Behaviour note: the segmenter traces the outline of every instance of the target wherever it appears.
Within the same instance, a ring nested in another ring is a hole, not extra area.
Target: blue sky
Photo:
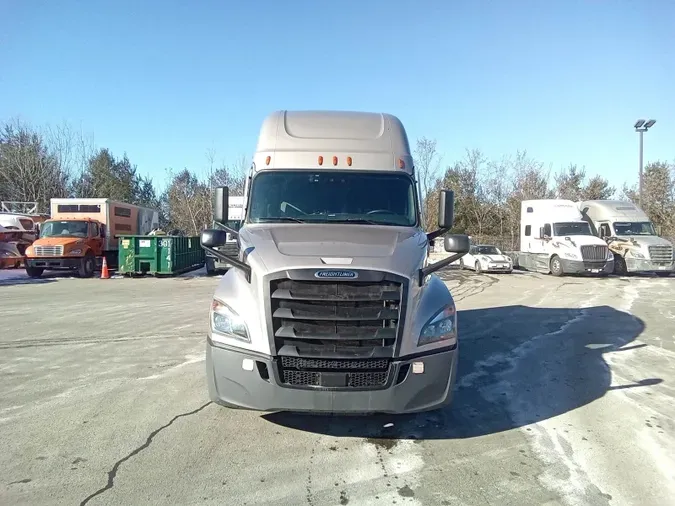
[[[631,127],[637,118],[655,117],[657,124],[645,137],[645,159],[675,160],[675,4],[671,1],[457,1],[343,0],[329,3],[306,0],[236,2],[211,0],[22,1],[0,0],[0,121],[17,116],[38,125],[67,122],[93,134],[97,145],[108,147],[118,156],[126,152],[133,163],[161,183],[167,167],[204,169],[207,150],[215,150],[217,160],[231,161],[254,150],[259,126],[266,113],[279,109],[335,109],[384,111],[401,117],[413,143],[421,135],[436,139],[447,163],[462,156],[465,148],[481,148],[491,159],[523,150],[557,169],[571,162],[586,166],[589,173],[600,173],[616,184],[636,180],[638,137]]]

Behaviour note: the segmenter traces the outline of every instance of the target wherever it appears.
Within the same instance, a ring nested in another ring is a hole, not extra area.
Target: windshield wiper
[[[379,221],[371,220],[360,218],[346,218],[344,219],[333,219],[325,220],[326,223],[336,223],[359,224],[384,225],[390,225],[401,226],[400,224],[392,222],[386,221]]]
[[[261,218],[258,218],[257,221],[261,223],[266,222],[287,222],[304,223],[305,221],[297,218],[291,217],[265,217]]]

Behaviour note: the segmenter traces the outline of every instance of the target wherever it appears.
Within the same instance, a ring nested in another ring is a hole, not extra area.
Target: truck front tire
[[[93,254],[87,253],[83,259],[82,258],[81,264],[78,270],[79,276],[82,278],[89,278],[93,276],[95,269],[95,259]]]
[[[615,254],[614,259],[614,273],[621,276],[624,276],[628,274],[627,267],[625,260],[622,256]]]
[[[44,271],[44,268],[36,267],[32,267],[28,265],[27,264],[25,269],[27,274],[30,278],[37,279],[41,277]]]
[[[215,260],[211,257],[207,256],[205,260],[205,263],[206,273],[208,276],[212,276],[216,274],[215,264]]]
[[[554,255],[551,259],[550,264],[550,268],[551,274],[558,277],[563,275],[564,273],[562,262],[558,256]]]

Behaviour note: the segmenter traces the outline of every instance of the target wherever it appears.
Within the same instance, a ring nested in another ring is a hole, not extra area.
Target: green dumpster
[[[205,262],[205,254],[200,245],[200,237],[158,236],[124,235],[119,237],[119,250],[118,265],[120,274],[133,275],[139,275],[146,274],[171,276],[201,268]]]

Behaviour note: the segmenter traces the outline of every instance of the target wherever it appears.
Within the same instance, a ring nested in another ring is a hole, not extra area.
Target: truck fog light
[[[413,362],[412,365],[412,372],[415,374],[420,374],[424,373],[424,362]]]
[[[251,359],[246,358],[242,360],[242,369],[246,371],[253,371],[254,367],[254,361]]]

